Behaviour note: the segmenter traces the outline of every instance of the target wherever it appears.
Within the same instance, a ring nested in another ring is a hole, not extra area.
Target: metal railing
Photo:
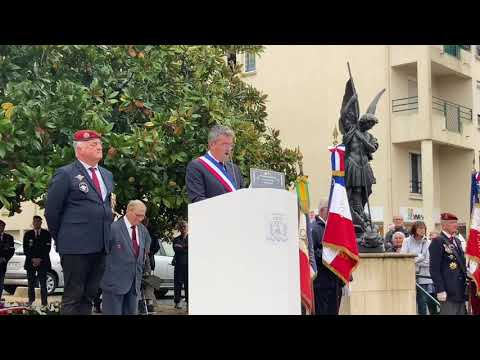
[[[392,112],[398,112],[418,109],[418,96],[413,97],[401,98],[392,100]]]
[[[462,129],[461,126],[461,120],[472,121],[472,109],[466,107],[458,104],[453,103],[443,99],[433,96],[432,97],[432,108],[443,113],[445,117],[445,127],[447,130],[456,132],[460,133]]]
[[[427,298],[431,300],[433,302],[438,306],[440,306],[440,305],[439,301],[432,296],[424,288],[420,286],[416,280],[416,287],[420,289],[423,293],[427,295]],[[421,278],[431,279],[431,277],[430,276],[416,275],[416,279]]]
[[[410,181],[410,193],[413,194],[422,194],[422,181],[416,180],[417,181],[411,180]]]

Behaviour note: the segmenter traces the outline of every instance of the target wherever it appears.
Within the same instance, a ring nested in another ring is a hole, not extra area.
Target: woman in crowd
[[[399,253],[403,244],[405,240],[405,235],[403,232],[399,231],[397,232],[395,232],[392,236],[393,252]]]
[[[427,305],[430,314],[437,314],[438,312],[437,305],[429,297],[426,293],[435,298],[435,293],[432,279],[430,278],[429,265],[429,250],[428,250],[430,243],[426,236],[426,226],[424,222],[420,221],[416,221],[413,225],[410,232],[411,235],[404,241],[400,253],[407,253],[417,255],[415,259],[417,282],[422,289],[416,287],[417,311],[419,315],[427,315]]]

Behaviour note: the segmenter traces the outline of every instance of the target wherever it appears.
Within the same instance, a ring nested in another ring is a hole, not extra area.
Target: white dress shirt
[[[131,240],[132,238],[132,223],[131,225],[127,218],[128,217],[124,216],[125,225],[126,225],[128,233],[130,237]],[[136,242],[139,248],[139,239],[138,226],[139,225],[135,226],[136,238]]]
[[[80,160],[78,160],[85,168],[91,179],[93,178],[92,173],[90,170],[91,167],[94,167],[96,170],[97,177],[99,181],[102,195],[102,200],[106,200],[105,199],[107,193],[107,189],[102,177],[102,176],[98,168],[98,164],[97,166],[91,166],[87,164]]]

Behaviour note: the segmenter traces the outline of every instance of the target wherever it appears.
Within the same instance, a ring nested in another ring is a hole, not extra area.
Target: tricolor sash
[[[207,155],[198,158],[199,162],[204,166],[206,170],[214,176],[223,186],[228,192],[232,192],[237,190],[236,189],[232,182],[229,178],[220,167],[217,162],[212,159]]]

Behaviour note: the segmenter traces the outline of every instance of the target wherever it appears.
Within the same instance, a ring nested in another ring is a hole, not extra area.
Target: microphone
[[[234,165],[233,160],[233,145],[229,152],[224,155],[226,155],[228,160],[229,160],[230,165],[234,180],[235,184],[234,184],[237,189],[238,189],[239,185],[239,183],[237,182]]]

